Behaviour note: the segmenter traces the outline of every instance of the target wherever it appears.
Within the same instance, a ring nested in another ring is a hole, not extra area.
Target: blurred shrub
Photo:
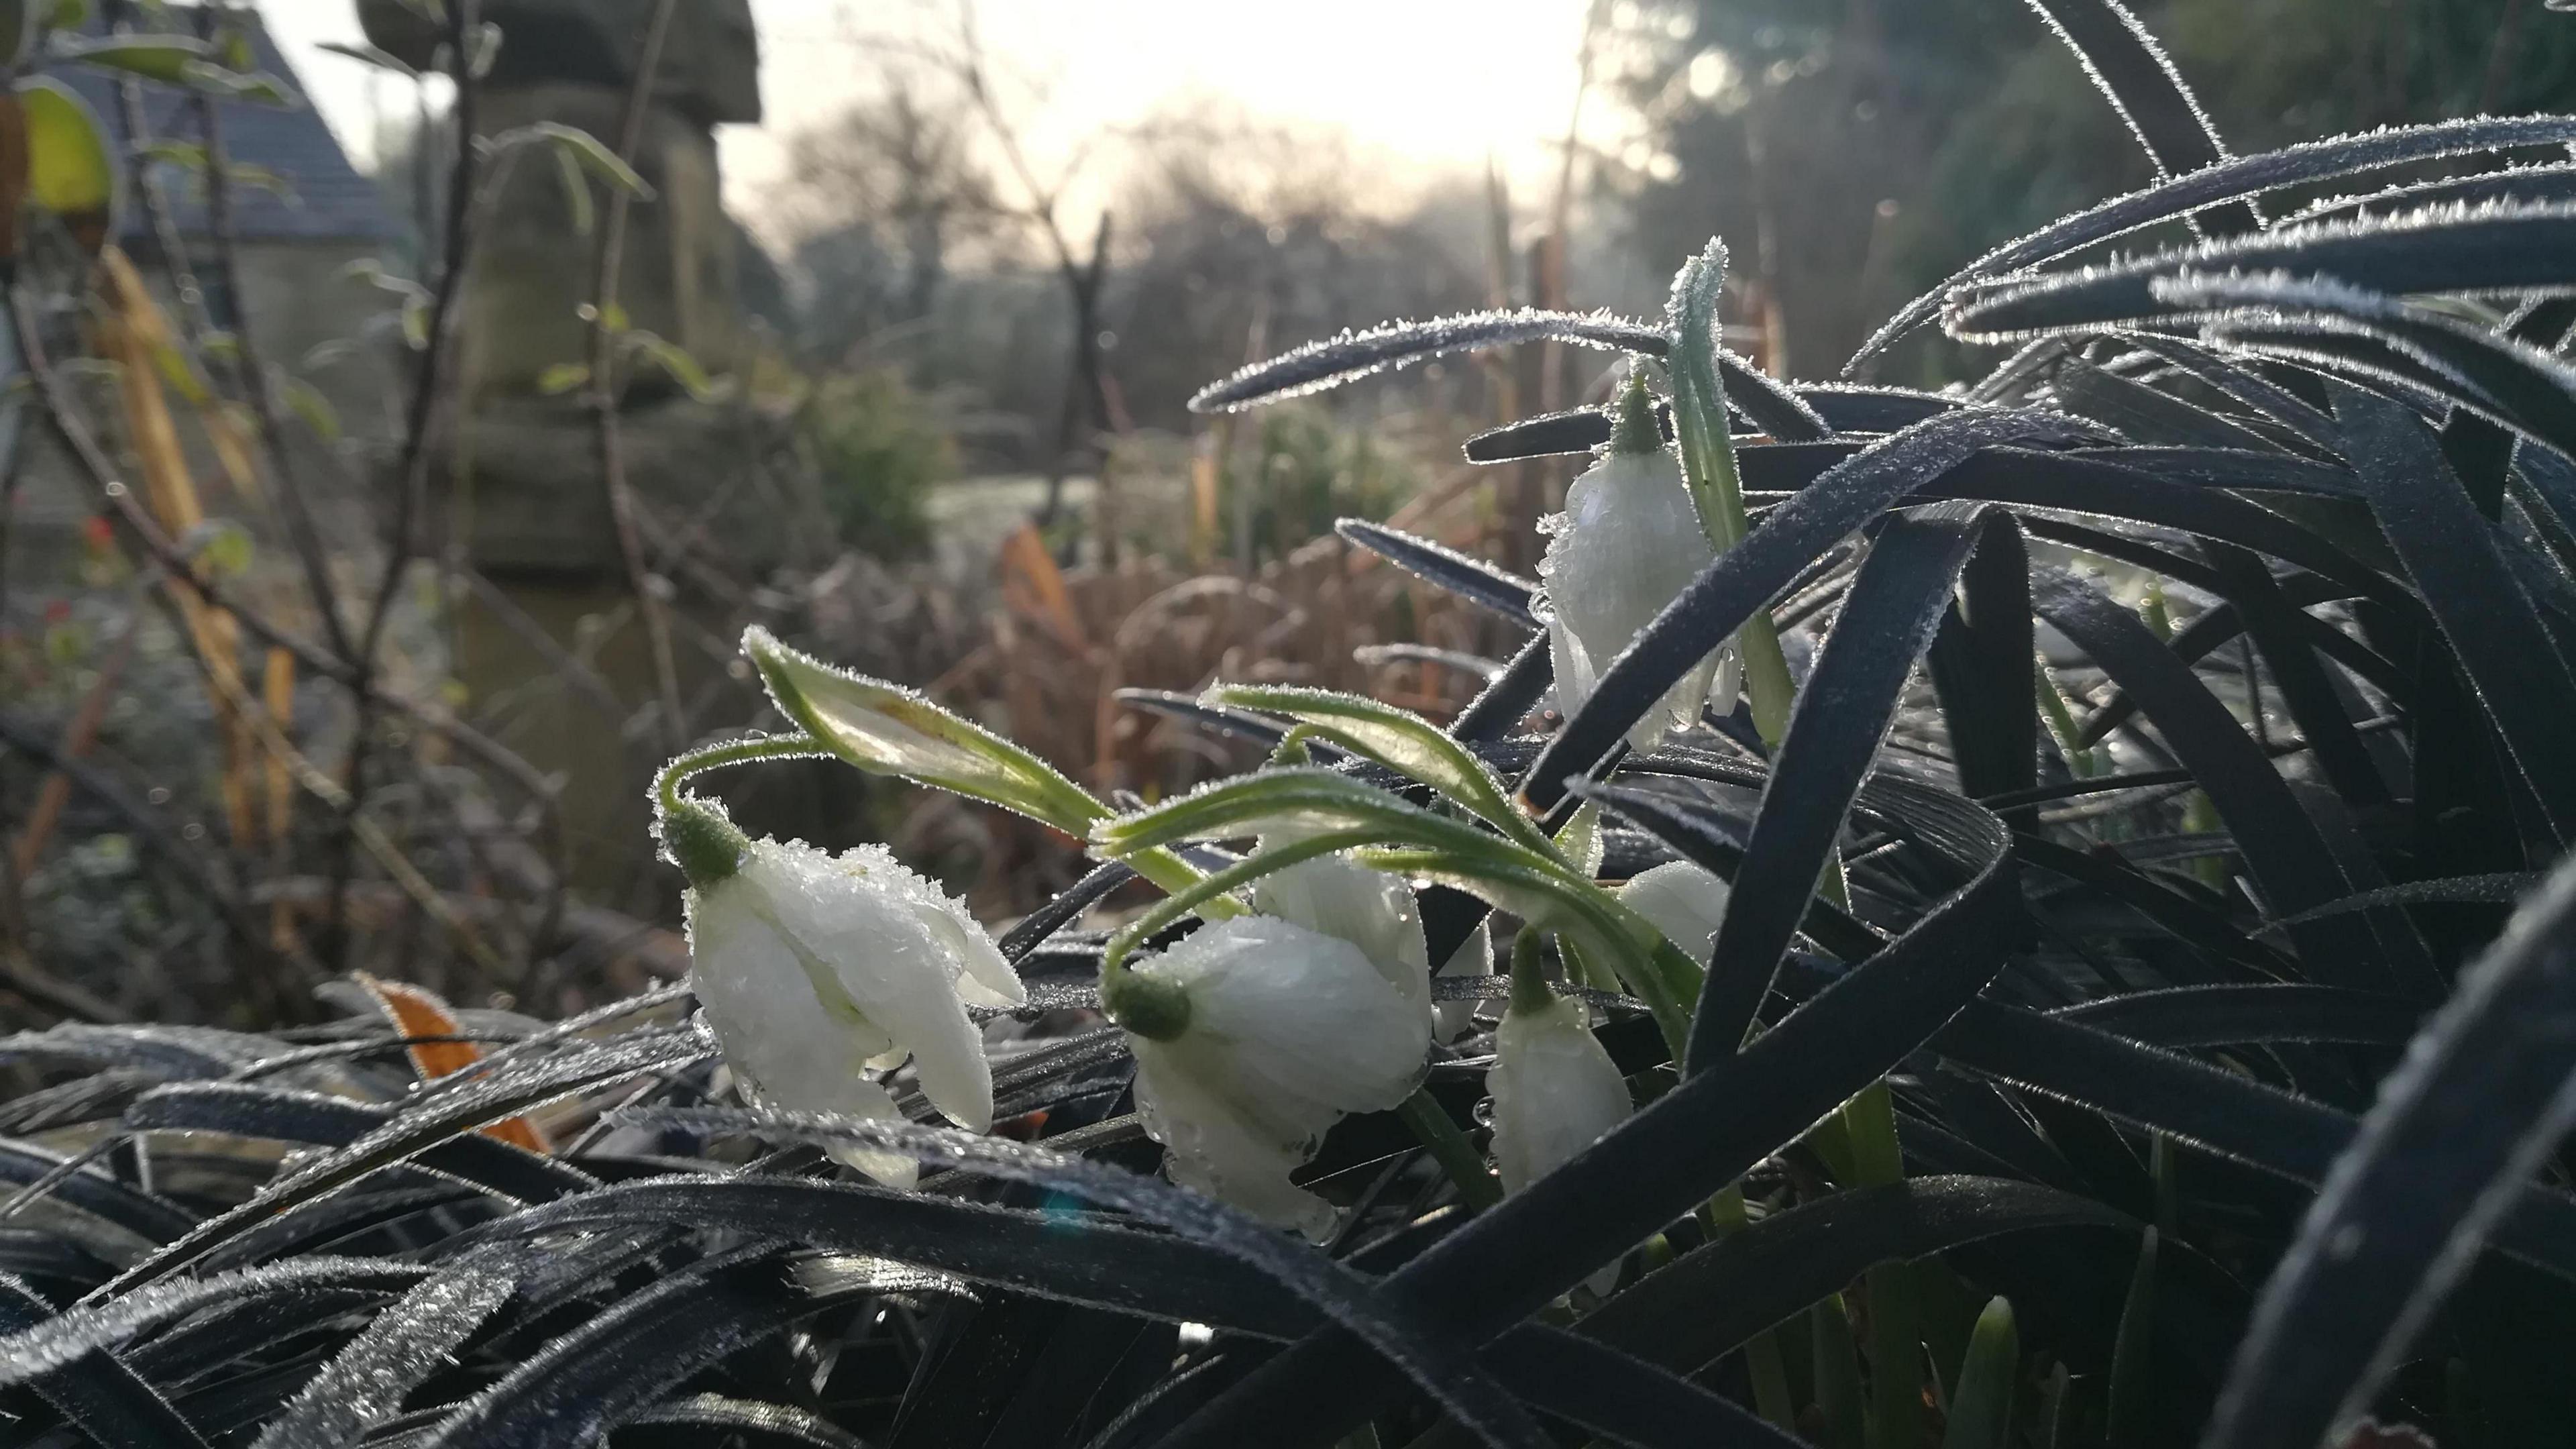
[[[1338,517],[1383,518],[1421,486],[1417,471],[1405,452],[1385,446],[1370,431],[1337,424],[1333,410],[1321,403],[1297,402],[1263,412],[1249,451],[1235,459],[1229,483],[1254,489],[1250,535],[1255,557],[1283,557],[1307,540],[1330,534]]]
[[[895,369],[878,368],[828,375],[816,383],[802,410],[801,426],[820,476],[823,497],[844,542],[882,558],[916,553],[928,542],[927,495],[931,486],[957,475],[956,445],[933,400],[912,388]]]

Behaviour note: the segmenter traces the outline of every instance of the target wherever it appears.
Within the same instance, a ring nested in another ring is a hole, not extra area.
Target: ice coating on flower
[[[1435,974],[1440,977],[1482,977],[1494,974],[1494,955],[1489,923],[1480,922]],[[1474,1014],[1480,1003],[1474,1000],[1434,1001],[1432,1008],[1434,1039],[1444,1043],[1452,1041],[1472,1027]]]
[[[1183,992],[1188,1002],[1187,1027],[1169,1041],[1130,1036],[1138,1067],[1136,1098],[1148,1132],[1166,1146],[1172,1180],[1234,1204],[1267,1222],[1321,1238],[1334,1222],[1331,1205],[1289,1182],[1289,1174],[1308,1159],[1322,1133],[1346,1113],[1393,1109],[1412,1092],[1424,1071],[1428,1021],[1357,945],[1273,916],[1245,915],[1204,926],[1163,953],[1131,962],[1134,975]]]
[[[1302,862],[1261,878],[1246,892],[1253,909],[1313,932],[1338,937],[1358,947],[1406,1003],[1407,1010],[1427,1039],[1432,1029],[1433,1011],[1428,988],[1429,966],[1427,946],[1411,890],[1399,879],[1337,855]],[[1285,837],[1275,833],[1262,839],[1265,847],[1282,843]]]
[[[965,1004],[1015,1005],[1026,991],[991,941],[957,901],[874,845],[834,855],[800,843],[762,840],[746,851],[735,874],[685,893],[692,957],[691,984],[728,1060],[757,1100],[787,1109],[894,1117],[892,1098],[862,1070],[891,1067],[911,1056],[925,1096],[943,1113],[973,1131],[989,1130],[993,1111],[990,1068]],[[849,1160],[883,1180],[908,1186],[914,1165],[884,1153],[859,1153]]]
[[[1568,489],[1565,511],[1541,522],[1550,540],[1539,570],[1546,587],[1543,615],[1549,634],[1558,709],[1570,718],[1588,701],[1613,660],[1715,557],[1686,488],[1679,464],[1668,449],[1634,453],[1611,452],[1594,463]],[[1713,657],[1692,668],[1631,730],[1628,741],[1638,749],[1651,749],[1668,729],[1686,728],[1697,720],[1718,668]]]
[[[1542,1006],[1528,1009],[1517,1003],[1506,1013],[1496,1033],[1497,1061],[1486,1077],[1491,1097],[1495,1163],[1506,1192],[1518,1192],[1572,1157],[1627,1118],[1633,1106],[1621,1072],[1585,1024],[1581,1007],[1569,1000],[1554,997]]]
[[[1731,889],[1726,882],[1704,868],[1686,860],[1661,864],[1637,875],[1618,891],[1619,899],[1663,934],[1675,947],[1705,968],[1713,956],[1713,938],[1722,921]]]
[[[1526,1004],[1516,996],[1496,1032],[1496,1062],[1487,1074],[1496,1169],[1506,1193],[1517,1193],[1569,1160],[1625,1120],[1633,1109],[1628,1089],[1615,1063],[1585,1024],[1583,1010],[1572,1001],[1551,996],[1542,1004]],[[1589,1280],[1594,1292],[1606,1291],[1616,1281],[1616,1263]]]

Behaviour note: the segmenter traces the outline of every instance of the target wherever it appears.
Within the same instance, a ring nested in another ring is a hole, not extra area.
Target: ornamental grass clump
[[[783,732],[685,752],[664,773],[664,845],[691,889],[692,979],[557,1025],[471,1010],[278,1035],[74,1025],[0,1039],[26,1086],[0,1107],[0,1405],[25,1443],[567,1445],[595,1442],[1152,1446],[1833,1444],[1871,1449],[2558,1443],[2576,1409],[2576,1204],[2563,1151],[2576,1080],[2576,670],[2576,216],[2519,157],[2576,143],[2576,118],[2532,116],[2391,129],[2232,160],[2161,55],[2112,0],[2046,0],[2164,179],[1999,247],[1893,317],[1853,367],[1935,323],[1994,365],[1945,391],[1769,379],[1717,345],[1723,248],[1690,259],[1660,322],[1528,311],[1392,325],[1303,348],[1214,385],[1202,407],[1247,407],[1440,353],[1547,340],[1628,356],[1620,400],[1509,425],[1469,445],[1482,462],[1602,450],[1538,581],[1366,523],[1344,536],[1497,617],[1518,640],[1473,705],[1441,722],[1351,694],[1229,681],[1128,703],[1259,748],[1266,762],[1177,798],[1103,800],[1032,754],[911,693],[748,634]],[[748,840],[719,811],[723,772],[811,754],[1021,815],[1089,853],[1084,879],[997,937],[887,855]],[[1677,557],[1646,601],[1591,593],[1586,539],[1645,497]],[[2366,186],[2395,187],[2301,220],[2277,193]]]

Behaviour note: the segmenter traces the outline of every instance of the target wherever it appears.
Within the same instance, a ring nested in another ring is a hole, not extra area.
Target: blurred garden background
[[[415,0],[268,0],[256,7],[94,0],[34,8],[60,27],[26,59],[97,125],[113,194],[12,248],[10,382],[0,423],[0,1020],[295,1021],[351,967],[550,1016],[680,970],[676,882],[652,861],[644,785],[671,751],[772,719],[734,644],[750,623],[982,719],[1098,790],[1155,799],[1229,764],[1226,747],[1121,705],[1119,691],[1267,680],[1355,687],[1441,717],[1472,696],[1509,640],[1498,624],[1339,541],[1336,518],[1378,518],[1529,574],[1565,461],[1470,467],[1461,440],[1500,421],[1602,399],[1615,364],[1554,346],[1424,366],[1254,415],[1194,417],[1189,394],[1246,362],[1375,319],[1519,305],[1660,315],[1663,280],[1713,233],[1731,244],[1730,342],[1777,376],[1829,378],[1877,320],[1995,242],[2155,178],[2070,56],[2028,7],[1991,0],[1382,0],[1276,8],[1150,0],[481,0],[476,54],[460,65]],[[2242,151],[2406,121],[2567,108],[2576,97],[2576,21],[2535,0],[2173,0],[2136,7]],[[1080,873],[1074,843],[1030,825],[820,767],[763,773],[738,803],[747,825],[834,845],[885,838],[1006,920]],[[1930,389],[1968,371],[1953,342],[1919,332],[1875,376]]]

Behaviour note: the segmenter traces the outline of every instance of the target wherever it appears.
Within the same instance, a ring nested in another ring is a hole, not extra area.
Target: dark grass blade
[[[1770,429],[1770,436],[1779,441],[1811,440],[1836,433],[1884,434],[1962,407],[1959,399],[1910,389],[1842,384],[1799,384],[1792,391],[1824,424],[1823,428]],[[1489,464],[1541,457],[1588,453],[1608,444],[1612,420],[1603,408],[1582,407],[1534,416],[1471,435],[1464,443],[1463,455],[1470,463]],[[1659,431],[1668,442],[1673,438],[1669,403],[1658,403]]]
[[[2139,444],[2182,446],[2258,452],[2275,450],[2266,438],[2228,418],[2192,405],[2157,389],[2110,372],[2077,358],[2061,363],[2052,382],[2052,392],[2069,412],[2106,424]]]
[[[645,1408],[627,1417],[624,1424],[630,1428],[666,1427],[684,1430],[700,1440],[729,1435],[743,1435],[752,1442],[779,1441],[807,1445],[815,1449],[868,1449],[863,1440],[810,1410],[790,1405],[702,1393]]]
[[[153,1242],[166,1243],[186,1234],[198,1221],[188,1210],[94,1171],[82,1170],[62,1175],[66,1160],[57,1154],[22,1143],[0,1140],[0,1186],[9,1196],[51,1178],[57,1180],[47,1192],[53,1199]]]
[[[2576,457],[2576,370],[2537,346],[2383,296],[2343,287],[2265,278],[2204,278],[2166,286],[2162,293],[2177,310],[2207,311],[2229,307],[2258,308],[2245,323],[2223,313],[2208,324],[2275,348],[2324,345],[2333,337],[2380,344],[2392,357],[2352,344],[2332,348],[2335,356],[2392,378],[2437,391],[2457,407],[2470,409],[2571,457]],[[2278,321],[2283,314],[2314,339],[2304,339]],[[2493,514],[2494,491],[2482,498],[2482,512]],[[2501,491],[2501,457],[2494,482]]]
[[[1421,1305],[1452,1331],[1478,1338],[1496,1335],[1713,1192],[1882,1073],[1979,989],[1999,964],[1984,945],[2003,883],[2006,836],[1999,822],[1964,802],[1926,790],[1914,826],[1927,845],[1971,870],[1969,880],[1869,962],[1821,992],[1742,1052],[1689,1079],[1563,1167],[1475,1219],[1390,1277],[1380,1293]],[[1309,1337],[1224,1391],[1165,1439],[1169,1449],[1328,1442],[1359,1421],[1396,1381],[1355,1340],[1339,1332]],[[1605,1196],[1602,1182],[1620,1182],[1626,1190]]]
[[[1906,388],[1826,382],[1798,384],[1794,391],[1836,432],[1885,433],[1897,431],[1941,413],[1960,410],[1964,405],[1958,397]]]
[[[1506,667],[1453,721],[1449,731],[1458,740],[1474,743],[1492,741],[1505,736],[1536,707],[1552,683],[1552,658],[1548,637],[1542,631],[1525,642]]]
[[[2034,607],[2137,699],[2176,754],[2193,771],[2238,842],[2246,863],[2277,912],[2296,912],[2353,893],[2320,832],[2263,752],[2193,673],[2130,612],[2075,576],[2051,568],[2036,575]],[[2422,990],[2426,982],[2398,982],[2379,940],[2358,922],[2320,920],[2294,934],[2305,969],[2326,984]]]
[[[346,1146],[286,1170],[242,1204],[200,1224],[122,1274],[109,1290],[121,1292],[169,1275],[276,1216],[487,1125],[556,1101],[654,1072],[672,1070],[711,1055],[713,1046],[690,1029],[637,1031],[613,1041],[565,1051],[558,1059],[513,1060],[489,1077],[449,1087],[445,1078],[400,1114]]]
[[[2118,857],[2102,852],[2083,851],[2029,833],[2016,836],[2014,850],[2021,862],[2067,877],[2137,912],[2202,953],[2221,973],[2243,984],[2294,976],[2295,964],[2264,944],[2248,938],[2235,922]]]
[[[553,1341],[487,1391],[449,1415],[421,1443],[423,1449],[575,1449],[658,1398],[700,1369],[830,1307],[871,1297],[905,1280],[900,1270],[890,1274],[836,1273],[812,1283],[774,1248],[758,1247],[721,1256],[663,1277]]]
[[[829,1251],[875,1254],[993,1286],[1131,1315],[1176,1322],[1203,1322],[1263,1337],[1292,1337],[1318,1321],[1267,1280],[1216,1250],[1090,1217],[1034,1213],[847,1183],[756,1177],[731,1179],[661,1178],[613,1186],[513,1216],[485,1232],[515,1238],[613,1225],[659,1224],[708,1233],[740,1231]]]
[[[2226,594],[2243,618],[2281,699],[2305,739],[2321,772],[2345,804],[2360,810],[2389,803],[2393,795],[2309,641],[2318,622],[2295,608],[2263,560],[2233,545],[2209,543],[2202,550],[2226,585]]]
[[[1982,1001],[1960,1012],[1939,1034],[1933,1049],[1962,1065],[2131,1123],[2167,1133],[2285,1180],[2313,1187],[2323,1182],[2360,1127],[2356,1117],[2230,1071],[2058,1018]],[[2523,1187],[2508,1216],[2493,1229],[2489,1246],[2562,1279],[2576,1283],[2576,1200],[2537,1187]]]
[[[1468,436],[1463,445],[1463,456],[1469,463],[1492,464],[1535,458],[1589,453],[1607,444],[1612,432],[1611,416],[1603,409],[1587,406],[1531,416]],[[1657,405],[1660,432],[1667,442],[1672,436],[1668,403]]]
[[[2493,295],[2576,284],[2576,263],[2569,246],[2576,238],[2576,206],[2518,204],[2462,214],[2443,209],[2362,223],[2328,223],[2243,237],[2076,272],[1976,285],[1950,299],[1944,325],[1956,336],[1972,341],[2008,342],[2055,329],[2154,317],[2169,309],[2156,292],[2156,282],[2186,273],[2276,272],[2328,278],[2363,290],[2391,294],[2473,292]]]
[[[155,1389],[105,1347],[76,1353],[51,1370],[21,1379],[97,1444],[115,1449],[205,1449],[205,1440]],[[37,1328],[53,1316],[53,1309],[21,1281],[0,1274],[0,1333],[17,1334]]]
[[[2227,160],[2227,149],[2169,57],[2120,0],[2028,0],[2076,57],[2166,179],[2201,170]],[[2194,216],[2199,225],[2218,235],[2258,229],[2263,219],[2250,198],[2217,204]]]
[[[1895,713],[1901,691],[1917,660],[1928,647],[1973,549],[1997,549],[1998,567],[2022,574],[2027,566],[2009,514],[1952,503],[1890,521],[1874,542],[1812,675],[1799,695],[1745,850],[1693,1021],[1685,1070],[1694,1074],[1735,1053],[1751,1025],[1839,836],[1847,810]]]
[[[1553,1325],[1534,1323],[1513,1332],[1486,1352],[1486,1360],[1517,1389],[1543,1397],[1556,1415],[1610,1440],[1644,1449],[1795,1449],[1804,1442],[1718,1394],[1614,1348]]]
[[[2342,439],[2329,414],[2242,364],[2237,358],[2202,341],[2149,332],[2122,332],[2114,334],[2120,343],[2151,354],[2179,368],[2330,456],[2338,453]]]
[[[1882,1264],[1926,1257],[1963,1244],[2042,1229],[2088,1227],[2133,1232],[2134,1219],[2097,1201],[2036,1184],[1981,1177],[1938,1176],[1835,1193],[1767,1217],[1720,1241],[1697,1248],[1644,1278],[1581,1321],[1582,1332],[1676,1370],[1696,1372],[1740,1347],[1744,1341]]]
[[[1965,498],[2117,518],[2232,542],[2342,583],[2353,592],[2408,608],[2411,598],[2404,586],[2320,532],[2227,491],[2293,482],[2328,484],[2358,496],[2349,474],[2280,455],[2107,449],[2070,453],[2000,447],[1964,460],[1904,495],[1902,502],[1925,503]],[[1804,488],[1837,464],[1834,445],[1800,445],[1793,447],[1742,449],[1739,455],[1748,488],[1762,493]]]
[[[761,1110],[699,1109],[658,1109],[623,1116],[831,1144],[847,1143],[1051,1190],[1129,1213],[1239,1260],[1324,1313],[1404,1374],[1448,1412],[1500,1449],[1546,1445],[1545,1436],[1518,1401],[1504,1393],[1461,1341],[1405,1300],[1371,1292],[1349,1267],[1261,1226],[1231,1207],[1162,1181],[1116,1167],[961,1131],[863,1119]]]
[[[1658,791],[1610,784],[1585,784],[1580,789],[1580,796],[1651,833],[1683,857],[1731,882],[1735,880],[1744,855],[1733,825],[1703,803]],[[1810,898],[1797,929],[1849,961],[1873,954],[1886,943],[1874,930],[1821,898]]]
[[[1537,628],[1529,603],[1538,585],[1444,546],[1358,518],[1337,520],[1335,529],[1343,538],[1378,555],[1431,584],[1527,628]]]
[[[201,1380],[218,1371],[269,1353],[274,1343],[353,1314],[375,1311],[400,1298],[401,1288],[321,1286],[261,1295],[194,1315],[184,1324],[151,1334],[120,1355],[151,1382],[174,1388]]]
[[[1847,374],[1941,311],[1943,300],[1955,289],[1974,280],[2030,268],[2077,249],[2228,202],[2254,197],[2274,189],[2327,181],[2420,161],[2521,147],[2563,145],[2576,139],[2576,117],[2539,116],[2455,121],[2330,138],[2227,161],[2100,204],[1993,249],[1894,313],[1845,365]]]
[[[394,1121],[395,1110],[332,1097],[244,1083],[188,1083],[163,1087],[141,1098],[128,1108],[123,1121],[133,1131],[218,1132],[242,1137],[341,1148]],[[519,1201],[545,1201],[597,1185],[595,1178],[570,1165],[487,1136],[466,1135],[439,1144],[418,1154],[419,1165]]]
[[[1030,951],[1078,918],[1083,912],[1135,876],[1132,869],[1117,862],[1100,862],[1079,880],[1021,919],[996,942],[1005,959],[1016,963],[1026,957]]]
[[[2317,202],[2286,218],[2283,225],[2356,219],[2366,215],[2389,215],[2436,205],[2470,207],[2512,201],[2535,202],[2576,201],[2576,165],[2530,165],[2393,186],[2364,194]]]
[[[384,1310],[311,1381],[286,1410],[264,1428],[253,1449],[333,1449],[358,1441],[380,1421],[395,1414],[413,1389],[447,1365],[448,1356],[512,1295],[514,1279],[499,1272],[460,1267],[447,1270],[413,1287],[402,1299]]]
[[[1585,774],[1616,745],[1654,700],[1832,546],[1908,494],[1950,471],[1983,448],[2019,443],[2044,445],[2082,440],[2081,427],[2046,415],[1999,411],[1942,415],[1890,436],[1836,463],[1761,520],[1743,542],[1718,557],[1611,663],[1593,697],[1533,764],[1522,794],[1543,813],[1563,799],[1567,780]]]
[[[2377,1045],[2400,1044],[2412,1036],[2422,1016],[2421,1005],[2399,997],[2300,983],[2272,983],[2182,987],[2138,992],[2089,1001],[2051,1013],[2057,1017],[2156,1046],[2174,1049],[2281,1042],[2342,1042]]]
[[[2031,663],[2036,651],[2029,603],[2027,550],[2016,541],[2014,547],[1992,546],[1974,551],[1960,577],[1958,600],[1945,616],[1925,661],[1940,701],[1961,790],[1973,798],[2031,788],[2036,782],[2039,719]]]
[[[2356,389],[2338,386],[2334,405],[2381,526],[2412,574],[2438,627],[2560,842],[2576,840],[2576,753],[2567,749],[2570,721],[2576,721],[2576,685],[2502,555],[2492,532],[2447,467],[2431,431],[2404,408]],[[2325,903],[2313,900],[2280,907],[2294,911]]]
[[[2515,904],[2528,896],[2544,877],[2535,872],[2503,872],[2478,875],[2424,879],[2369,890],[2301,913],[2303,917],[2311,918],[2390,905],[2441,903]],[[2287,921],[2274,921],[2263,929],[2270,930],[2286,925]]]
[[[2468,1270],[2489,1230],[2524,1198],[2524,1186],[2576,1119],[2576,1040],[2565,1024],[2576,1017],[2576,865],[2561,866],[2431,1019],[2334,1166],[2259,1301],[2204,1444],[2216,1449],[2313,1442],[2361,1413],[2452,1288]]]
[[[145,1329],[199,1311],[277,1294],[299,1294],[317,1287],[405,1291],[427,1271],[401,1262],[313,1255],[289,1264],[257,1267],[145,1287],[104,1300],[94,1299],[0,1337],[0,1386],[29,1382],[83,1355],[111,1348]]]
[[[1323,390],[1384,370],[1447,354],[1534,341],[1555,341],[1661,356],[1666,344],[1663,332],[1650,324],[1606,314],[1524,310],[1459,314],[1418,322],[1397,322],[1304,345],[1273,359],[1251,365],[1199,391],[1188,404],[1196,412],[1224,412]]]

